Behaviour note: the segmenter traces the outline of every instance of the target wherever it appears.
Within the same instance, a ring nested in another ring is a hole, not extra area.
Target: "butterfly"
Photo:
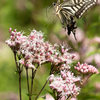
[[[74,36],[74,37],[77,41],[75,34],[77,26],[76,23],[75,18],[80,19],[78,18],[82,17],[83,14],[91,7],[96,4],[97,0],[67,0],[61,3],[60,4],[61,0],[57,0],[57,3],[53,3],[54,9],[55,9],[54,12],[58,17],[60,20],[62,24],[62,26],[66,31],[66,27],[68,31],[68,35],[72,34],[70,33],[72,32]]]

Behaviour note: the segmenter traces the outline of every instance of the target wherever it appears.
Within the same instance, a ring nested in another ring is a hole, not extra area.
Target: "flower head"
[[[52,90],[56,90],[59,94],[62,99],[63,96],[67,98],[70,96],[75,96],[79,93],[80,89],[79,87],[74,84],[82,79],[79,77],[75,77],[73,73],[69,71],[65,70],[64,70],[60,72],[62,73],[61,74],[57,76],[51,75],[49,81],[50,79],[50,85],[49,85]]]
[[[72,54],[68,53],[68,48],[64,45],[61,46],[61,51],[58,50],[58,45],[56,44],[53,45],[48,42],[49,41],[44,41],[43,34],[41,31],[32,30],[29,36],[24,36],[23,32],[17,32],[17,30],[11,31],[11,27],[9,30],[10,34],[10,40],[9,38],[6,42],[8,45],[12,50],[22,56],[21,57],[20,61],[22,65],[24,61],[24,66],[26,66],[30,68],[35,68],[33,64],[38,64],[40,65],[44,63],[49,62],[55,65],[56,66],[60,65],[59,68],[60,69],[67,69],[65,68],[69,69],[70,67],[69,68],[68,64],[72,63],[72,60],[74,56]]]
[[[9,38],[6,42],[6,45],[7,43],[9,47],[14,51],[14,50],[18,51],[20,49],[20,45],[26,40],[26,36],[22,36],[24,35],[20,33],[22,32],[16,32],[16,30],[13,31],[12,32],[10,27],[9,32],[11,33],[10,36],[10,40]]]
[[[76,70],[84,74],[91,73],[96,74],[100,73],[99,72],[94,66],[86,64],[87,63],[82,64],[81,65],[79,61],[77,65],[77,66],[74,67]]]

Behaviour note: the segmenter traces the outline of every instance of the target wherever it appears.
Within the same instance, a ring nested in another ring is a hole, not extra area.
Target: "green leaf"
[[[40,97],[36,100],[46,100],[44,99],[41,97]]]
[[[41,97],[44,99],[46,99],[46,96]]]
[[[18,74],[18,71],[15,71],[15,74]]]

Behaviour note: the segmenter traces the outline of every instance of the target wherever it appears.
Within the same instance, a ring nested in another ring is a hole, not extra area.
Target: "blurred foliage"
[[[79,57],[78,61],[83,62],[85,62],[87,57],[91,57],[91,56],[96,54],[100,54],[100,42],[95,42],[95,43],[91,40],[94,40],[94,37],[100,37],[100,5],[97,5],[93,7],[84,14],[83,17],[78,20],[77,21],[77,25],[85,34],[84,39],[81,41],[74,41],[74,40],[73,36],[66,36],[67,33],[64,32],[62,28],[61,24],[57,17],[53,16],[53,11],[52,6],[51,6],[53,2],[56,2],[56,0],[0,0],[0,47],[1,45],[0,52],[0,97],[2,92],[6,97],[6,93],[14,92],[18,97],[18,75],[14,73],[16,71],[15,66],[14,58],[12,53],[8,46],[6,45],[5,44],[5,40],[10,37],[9,36],[9,31],[8,33],[9,28],[21,30],[26,32],[26,34],[29,34],[29,29],[31,30],[33,29],[40,30],[46,34],[45,39],[50,41],[52,44],[57,43],[62,44],[63,42],[68,44],[68,46],[72,48],[69,52],[74,52],[79,53]],[[100,86],[100,74],[96,75],[93,75],[90,79],[87,85],[81,90],[81,94],[78,96],[79,100],[100,100],[100,88],[98,92],[96,86],[95,88],[95,83],[98,82]],[[37,75],[35,79],[34,86],[34,94],[38,93],[40,89],[41,89],[47,78],[49,74],[50,64],[43,66],[38,70]],[[27,100],[28,98],[26,94],[27,94],[26,84],[25,71],[23,71],[22,76],[22,92],[23,100]],[[89,62],[89,63],[94,65],[98,68],[100,68],[100,64],[97,64],[95,60],[94,59]],[[41,95],[45,95],[49,89],[48,84],[45,89],[42,93]],[[79,39],[84,36],[78,36],[78,33],[76,33],[76,37],[79,37],[76,39]],[[89,47],[90,49],[92,47],[93,49],[89,51]],[[2,100],[6,100],[3,96]],[[9,96],[7,99],[11,100]],[[100,56],[99,59],[100,61]],[[18,99],[13,99],[16,100]]]

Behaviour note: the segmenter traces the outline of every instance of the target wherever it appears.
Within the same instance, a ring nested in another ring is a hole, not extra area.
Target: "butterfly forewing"
[[[96,4],[97,0],[65,0],[64,2],[60,3],[60,0],[58,0],[56,5],[54,5],[55,11],[55,13],[59,18],[62,24],[65,29],[67,28],[68,30],[68,34],[69,36],[71,31],[72,31],[75,37],[76,24],[76,21],[74,19],[75,17],[79,19],[86,11],[87,10],[92,6]]]
[[[59,5],[61,6],[59,7],[62,7],[62,9],[66,9],[67,10],[67,14],[68,12],[70,15],[77,16],[75,17],[79,19],[84,13],[85,11],[86,13],[86,9],[87,10],[92,6],[96,4],[97,0],[67,0]]]
[[[97,1],[95,0],[84,0],[78,4],[80,6],[79,10],[77,10],[75,14],[76,18],[80,19],[78,18],[82,17],[83,14],[91,7],[96,4]]]

